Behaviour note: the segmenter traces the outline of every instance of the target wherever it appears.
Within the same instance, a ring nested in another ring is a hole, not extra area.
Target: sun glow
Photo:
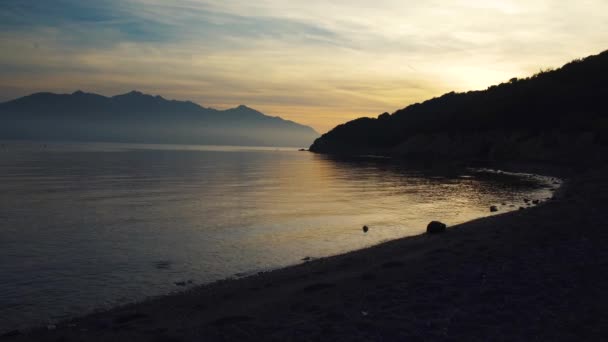
[[[0,5],[1,47],[0,100],[7,100],[38,91],[71,92],[77,89],[111,95],[135,89],[177,99],[194,101],[206,107],[223,108],[246,104],[261,111],[311,125],[322,133],[345,121],[361,116],[373,116],[452,91],[479,89],[516,77],[531,75],[542,68],[555,67],[575,58],[600,52],[607,46],[604,32],[608,32],[608,3],[601,0],[587,0],[584,5],[547,0],[526,1],[520,0],[425,2],[383,0],[377,1],[285,1],[271,0],[248,2],[240,0],[217,2],[199,0],[168,2],[154,0],[108,1],[93,4],[67,1],[32,2],[24,8],[11,1]]]

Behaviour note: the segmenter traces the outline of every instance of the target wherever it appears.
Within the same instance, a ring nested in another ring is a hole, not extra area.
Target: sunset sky
[[[219,1],[197,0],[1,0],[0,5],[0,102],[39,91],[72,92],[78,89],[108,95],[123,93],[134,89],[168,98],[194,101],[204,106],[222,109],[244,104],[271,115],[276,115],[312,126],[321,133],[338,124],[360,116],[375,116],[446,92],[482,89],[515,76],[529,76],[542,68],[557,67],[572,59],[608,50],[608,0],[565,1],[561,0],[377,0],[373,1],[353,0],[231,0]]]

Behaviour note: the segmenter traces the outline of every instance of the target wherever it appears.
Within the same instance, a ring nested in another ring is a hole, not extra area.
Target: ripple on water
[[[485,170],[451,170],[445,174],[437,170],[421,170],[380,159],[338,160],[315,154],[284,150],[188,147],[183,150],[177,147],[107,144],[49,145],[44,152],[29,150],[25,147],[3,154],[0,164],[0,291],[0,331],[41,324],[96,309],[175,291],[177,283],[192,281],[198,284],[302,262],[303,258],[317,258],[360,248],[395,238],[422,233],[429,221],[437,219],[450,225],[493,214],[488,208],[498,206],[498,214],[517,209],[526,197],[532,201],[546,199],[559,184],[559,180],[532,175],[517,175]],[[363,224],[372,227],[366,234],[361,231]]]

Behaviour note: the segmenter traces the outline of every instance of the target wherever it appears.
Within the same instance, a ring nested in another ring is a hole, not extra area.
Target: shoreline
[[[392,220],[378,215],[378,221],[394,223],[390,227],[372,223],[372,232],[363,235],[360,224],[369,223],[367,219],[363,220],[354,219],[355,223],[336,222],[337,228],[348,232],[347,237],[355,236],[348,244],[339,239],[334,242],[333,235],[329,235],[324,227],[325,219],[315,218],[319,225],[318,236],[312,238],[328,241],[341,248],[328,249],[318,248],[316,243],[308,243],[305,248],[285,249],[287,258],[277,263],[262,263],[245,257],[241,262],[260,267],[236,269],[230,272],[222,272],[216,277],[207,277],[206,273],[176,273],[168,276],[176,267],[169,265],[167,269],[158,267],[156,263],[142,264],[151,265],[155,276],[165,276],[163,291],[147,291],[136,278],[126,274],[120,283],[113,282],[113,278],[95,277],[100,280],[95,287],[80,281],[77,273],[72,276],[73,280],[63,285],[64,295],[57,300],[52,293],[37,292],[30,297],[27,293],[28,289],[35,290],[35,285],[11,285],[11,273],[7,274],[9,294],[14,291],[15,295],[6,297],[8,303],[29,302],[29,306],[15,304],[4,308],[2,316],[7,319],[0,319],[0,334],[17,329],[24,331],[38,327],[59,324],[64,321],[126,305],[184,291],[198,285],[202,285],[229,278],[240,278],[263,271],[267,271],[299,264],[307,257],[318,258],[341,254],[381,243],[389,240],[422,233],[429,220],[439,218],[449,225],[459,224],[476,218],[497,214],[488,210],[491,205],[497,205],[499,214],[515,209],[519,206],[526,206],[522,199],[544,200],[552,195],[557,183],[553,177],[519,172],[504,172],[495,168],[461,167],[444,169],[440,163],[426,168],[422,165],[408,166],[393,161],[385,164],[372,163],[374,168],[388,168],[381,171],[390,175],[403,170],[431,179],[437,177],[442,179],[440,183],[448,182],[493,184],[482,193],[488,193],[489,200],[474,200],[473,213],[462,211],[449,200],[435,205],[434,200],[427,201],[434,206],[452,211],[458,219],[438,213],[417,212],[402,206],[392,207],[390,211],[383,208],[370,210],[366,205],[375,205],[376,200],[349,206],[354,209],[359,206],[373,215],[380,209],[390,215],[404,211],[403,219]],[[143,290],[121,296],[107,296],[128,287],[139,287]],[[290,232],[292,223],[286,220],[278,230]],[[413,197],[406,202],[416,206],[418,201],[425,202],[425,197]],[[52,277],[48,277],[47,288],[61,288],[61,283],[52,283]],[[165,252],[153,259],[171,260],[172,254]],[[80,248],[80,253],[68,253],[73,256],[95,256]],[[86,299],[111,297],[106,300],[91,304]],[[316,211],[303,208],[308,217],[314,218]],[[12,270],[19,271],[19,258],[8,264],[16,265]],[[195,257],[191,260],[205,265],[209,261]],[[64,272],[69,273],[71,268],[69,263],[64,263]],[[323,210],[317,203],[311,203],[313,207]],[[458,200],[458,191],[450,191],[455,194],[454,200]],[[265,254],[271,255],[276,252],[261,250]],[[191,251],[196,255],[196,249],[205,250],[199,246]],[[354,168],[367,164],[357,162]],[[25,273],[20,278],[27,278],[29,274]],[[379,201],[389,197],[380,196]],[[172,245],[170,249],[175,249],[177,245]],[[226,269],[234,269],[227,264]],[[71,294],[79,291],[80,295]],[[89,294],[86,298],[82,293]]]
[[[467,305],[452,305],[450,296],[466,302],[477,296],[462,296],[458,293],[470,291],[471,280],[476,290],[482,284],[489,282],[497,286],[487,286],[494,301],[511,293],[513,289],[495,289],[502,282],[513,282],[522,277],[493,275],[490,270],[499,259],[503,270],[507,264],[504,242],[513,242],[513,247],[508,252],[520,258],[530,251],[513,249],[531,247],[529,242],[542,242],[549,238],[546,223],[538,218],[550,218],[561,227],[559,232],[568,236],[577,233],[571,227],[586,217],[578,210],[594,213],[607,204],[600,191],[607,184],[599,176],[588,175],[565,182],[556,193],[557,199],[533,208],[478,219],[448,228],[446,233],[433,236],[424,234],[397,239],[362,249],[240,278],[227,279],[194,287],[185,291],[122,306],[59,323],[56,327],[36,329],[3,337],[16,341],[99,340],[138,341],[151,339],[181,341],[204,339],[250,339],[262,336],[266,339],[339,339],[349,337],[365,339],[418,337],[434,339],[442,338],[434,327],[446,325],[445,317],[436,322],[432,317],[453,316],[448,321],[450,327],[456,311],[467,310]],[[491,330],[479,336],[479,330],[460,331],[463,338],[496,337]],[[397,324],[391,319],[391,312],[397,315],[430,317]],[[598,244],[607,235],[593,230]],[[591,177],[591,186],[583,190],[580,184]],[[484,303],[471,301],[476,305],[488,310]],[[503,325],[514,322],[502,316]],[[597,219],[605,225],[606,214]],[[511,271],[517,273],[517,267],[511,267]],[[533,229],[540,222],[541,229]],[[490,310],[484,314],[493,316]]]

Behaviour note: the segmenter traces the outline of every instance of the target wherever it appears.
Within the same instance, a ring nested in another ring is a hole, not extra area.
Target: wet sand
[[[2,338],[11,341],[179,341],[306,340],[348,341],[425,340],[507,341],[528,340],[602,340],[608,336],[608,316],[604,313],[608,304],[608,225],[608,181],[601,170],[575,177],[561,190],[557,198],[532,208],[481,219],[448,228],[445,233],[404,238],[342,255],[310,261],[303,264],[236,280],[228,280],[192,289],[184,293],[158,298],[65,322],[49,328],[45,327],[28,332],[15,332]]]

